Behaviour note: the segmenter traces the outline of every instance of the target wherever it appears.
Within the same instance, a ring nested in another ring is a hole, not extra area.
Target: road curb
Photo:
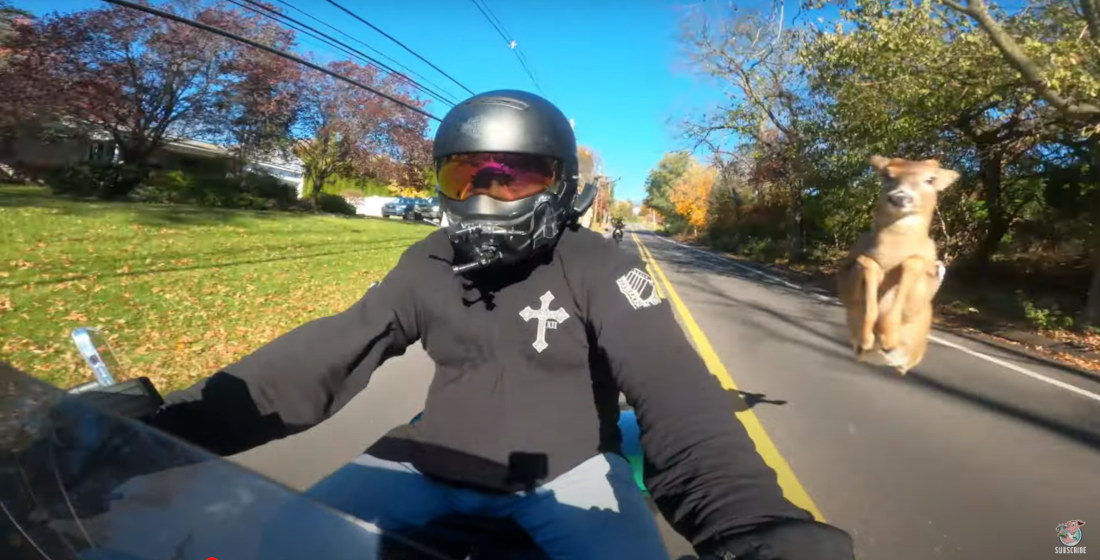
[[[1031,359],[1048,366],[1091,379],[1100,382],[1100,373],[1070,364],[1045,355],[1022,344],[1016,345],[1001,341],[992,334],[974,330],[942,325],[934,325],[934,330],[953,335],[974,342],[988,345],[1006,352]],[[818,293],[822,291],[816,286],[808,286],[801,280],[789,276],[802,276],[797,273],[792,275],[790,271],[778,269],[774,266],[749,260],[743,261],[701,245],[693,243],[675,241],[670,237],[654,231],[654,234],[672,241],[709,252],[746,266],[756,266],[783,276],[788,276],[787,280],[805,289],[807,293]],[[832,291],[827,291],[830,296],[835,297]]]

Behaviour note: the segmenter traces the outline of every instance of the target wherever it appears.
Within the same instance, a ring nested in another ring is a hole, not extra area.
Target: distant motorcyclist
[[[765,464],[735,413],[737,407],[693,349],[639,259],[576,223],[588,204],[579,201],[577,145],[568,119],[546,99],[521,91],[495,91],[474,96],[451,109],[437,130],[434,147],[440,204],[450,223],[409,248],[386,277],[346,311],[303,324],[190,388],[168,395],[154,425],[225,456],[307,429],[332,416],[367,386],[375,369],[419,340],[437,366],[420,422],[394,428],[357,459],[320,482],[308,494],[322,502],[393,531],[417,527],[448,513],[514,518],[550,558],[668,559],[658,528],[634,482],[617,425],[619,391],[636,410],[646,459],[645,482],[663,516],[701,552],[721,558],[851,560],[852,541],[844,531],[819,522],[784,498],[774,471]]]
[[[612,220],[612,236],[617,242],[622,240],[624,234],[625,222],[621,217],[617,217]]]

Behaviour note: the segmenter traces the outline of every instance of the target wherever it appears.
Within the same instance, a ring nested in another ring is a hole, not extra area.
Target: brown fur
[[[959,178],[958,172],[942,168],[937,160],[914,161],[873,156],[870,161],[883,183],[872,230],[860,236],[838,272],[838,292],[846,311],[851,343],[858,359],[870,362],[882,361],[904,374],[921,362],[925,354],[932,322],[932,300],[940,285],[942,264],[937,258],[937,250],[929,232],[939,193]]]

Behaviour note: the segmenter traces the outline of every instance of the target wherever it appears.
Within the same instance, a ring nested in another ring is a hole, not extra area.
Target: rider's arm
[[[663,516],[699,550],[731,550],[780,539],[788,550],[799,551],[783,558],[851,558],[850,539],[844,532],[812,521],[812,516],[783,497],[775,472],[765,464],[735,413],[738,394],[725,391],[690,344],[674,318],[668,301],[645,301],[654,288],[643,264],[635,257],[624,254],[596,269],[601,272],[591,276],[589,315],[598,342],[623,393],[636,412],[646,459],[645,482]],[[842,551],[840,555],[818,554],[832,545]],[[632,302],[624,292],[632,292],[642,300]],[[616,280],[626,277],[621,288]]]
[[[398,264],[381,282],[345,311],[308,322],[279,337],[233,364],[190,387],[167,395],[166,403],[150,423],[161,429],[221,455],[233,454],[308,429],[335,413],[366,386],[372,372],[389,357],[402,354],[408,346],[419,338],[418,316],[412,289],[416,282],[415,245],[403,255]]]

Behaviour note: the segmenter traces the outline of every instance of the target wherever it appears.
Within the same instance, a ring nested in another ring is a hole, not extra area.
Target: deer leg
[[[864,352],[871,351],[875,345],[875,338],[874,327],[877,322],[879,312],[878,299],[879,288],[883,277],[883,271],[876,261],[866,256],[858,256],[856,264],[860,284],[863,290],[863,318],[860,335],[859,349]]]
[[[928,261],[920,257],[909,257],[900,264],[900,278],[898,283],[894,300],[891,307],[885,313],[881,330],[881,342],[883,350],[888,351],[898,347],[904,310],[917,282],[923,275],[928,273]]]

